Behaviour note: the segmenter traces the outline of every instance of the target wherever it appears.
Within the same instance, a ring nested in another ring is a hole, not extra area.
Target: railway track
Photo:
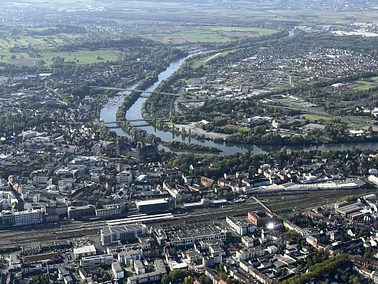
[[[27,229],[18,228],[14,230],[8,230],[0,231],[0,250],[15,245],[19,246],[32,243],[36,243],[94,235],[97,235],[103,227],[107,226],[107,221],[98,221],[96,222],[80,222],[62,225],[58,227],[35,229],[25,228]],[[333,203],[338,200],[343,196],[349,195],[352,193],[358,196],[378,191],[375,189],[361,190],[313,191],[296,195],[291,195],[259,196],[258,199],[273,211],[285,210],[299,208],[306,208]],[[152,223],[147,221],[143,222],[149,225],[161,225],[167,223],[196,222],[212,221],[219,219],[223,219],[227,216],[246,216],[248,211],[264,210],[264,208],[257,202],[249,200],[245,203],[230,205],[224,208],[211,209],[213,208],[198,210],[192,213],[176,214],[171,218],[158,221],[154,220]],[[125,220],[124,218],[119,220]]]

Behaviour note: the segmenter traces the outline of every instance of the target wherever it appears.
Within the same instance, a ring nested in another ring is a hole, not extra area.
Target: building
[[[370,175],[368,178],[368,179],[370,182],[376,184],[374,185],[378,185],[378,177],[374,175]]]
[[[309,235],[311,236],[307,236],[306,238],[306,242],[315,248],[318,248],[319,247],[319,243],[317,238],[313,236]]]
[[[149,283],[161,283],[159,282],[162,276],[159,272],[154,271],[154,272],[147,273],[139,275],[136,275],[128,278],[127,281],[128,284],[132,284]]]
[[[49,181],[49,177],[47,176],[33,176],[33,185],[37,186],[36,187],[44,189],[45,188],[50,184]]]
[[[147,235],[148,231],[147,227],[143,224],[128,224],[130,225],[116,226],[110,226],[105,228],[101,230],[101,241],[103,245],[107,245],[116,244],[120,242],[132,240],[134,240],[138,238],[138,236]]]
[[[144,265],[141,260],[135,260],[133,265],[134,267],[134,269],[137,275],[144,274],[146,273],[146,270]]]
[[[273,215],[267,212],[257,211],[255,212],[248,212],[248,220],[256,226],[258,227],[262,227],[267,225],[268,223],[273,221]]]
[[[284,227],[289,230],[292,230],[296,232],[302,236],[303,237],[307,237],[309,235],[309,231],[302,228],[291,222],[287,220],[286,219],[283,223]]]
[[[105,254],[101,255],[97,255],[84,257],[80,260],[80,265],[84,267],[85,268],[90,267],[107,266],[111,265],[113,261],[113,257],[112,254]]]
[[[8,228],[14,226],[14,216],[12,212],[10,211],[2,211],[0,217],[0,227],[3,228]]]
[[[42,215],[41,210],[37,209],[38,210],[30,210],[15,212],[13,213],[14,219],[14,226],[21,226],[34,224],[38,224],[42,223]]]
[[[70,275],[70,274],[64,266],[59,266],[58,269],[58,279],[62,281],[64,278],[65,277]]]
[[[167,273],[164,263],[162,260],[158,259],[154,261],[154,267],[155,271],[138,275],[133,276],[128,278],[127,281],[128,284],[152,283],[161,283],[159,282],[163,275]]]
[[[132,173],[129,171],[125,170],[117,174],[117,183],[119,184],[123,184],[130,185],[132,183],[133,179]]]
[[[217,255],[211,256],[204,256],[202,259],[202,263],[203,267],[211,267],[213,266],[221,263],[223,259],[221,254]]]
[[[84,218],[88,218],[92,216],[95,216],[95,206],[91,205],[86,205],[84,206],[70,206],[67,211],[68,213],[68,218],[72,220],[79,220]]]
[[[112,269],[113,277],[116,279],[123,279],[124,277],[124,271],[121,266],[119,262],[115,261],[117,262],[112,262]]]
[[[35,263],[39,263],[48,261],[52,261],[58,259],[58,253],[56,252],[48,252],[50,253],[37,254],[24,256],[23,262]]]
[[[46,215],[57,215],[60,217],[67,216],[68,208],[66,204],[64,203],[55,203],[51,204],[45,205],[43,209]]]
[[[244,246],[248,248],[250,248],[254,246],[254,239],[248,236],[243,236],[241,239]]]
[[[152,213],[165,212],[170,210],[171,209],[171,205],[170,204],[169,199],[152,199],[150,200],[139,201],[135,202],[135,203],[139,212],[144,213]]]
[[[252,224],[248,222],[243,220],[237,219],[234,217],[226,217],[226,221],[232,230],[241,236],[247,235],[247,234],[255,231],[255,229]]]
[[[118,215],[122,214],[126,206],[126,204],[114,204],[110,205],[104,205],[103,208],[95,209],[96,216],[102,218],[106,218],[111,216]]]
[[[129,265],[133,265],[134,261],[137,260],[141,260],[141,259],[143,255],[143,250],[130,250],[126,251],[123,251],[118,253],[118,262],[124,265],[131,266]]]
[[[236,259],[241,260],[248,260],[252,258],[260,257],[265,255],[265,249],[263,248],[252,248],[250,249],[242,249],[236,252]]]
[[[203,176],[201,176],[200,181],[202,186],[209,188],[213,188],[212,187],[214,184],[214,180]]]
[[[73,252],[75,259],[79,259],[83,257],[89,256],[96,255],[96,249],[94,245],[87,245],[89,246],[85,246],[76,248],[73,249]]]

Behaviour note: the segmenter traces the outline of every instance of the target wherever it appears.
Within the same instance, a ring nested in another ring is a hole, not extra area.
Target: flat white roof
[[[91,253],[96,253],[96,249],[94,245],[87,245],[89,246],[77,247],[79,248],[74,248],[73,251],[75,255]]]
[[[168,200],[164,199],[150,199],[152,200],[147,200],[139,201],[135,202],[137,206],[152,205],[157,204],[168,203]]]

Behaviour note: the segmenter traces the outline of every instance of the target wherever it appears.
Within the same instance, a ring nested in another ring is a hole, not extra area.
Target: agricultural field
[[[255,34],[260,36],[261,35],[271,35],[277,32],[277,30],[260,28],[248,27],[231,27],[223,26],[225,27],[219,26],[221,27],[211,27],[210,30],[220,32],[234,32],[238,33]]]
[[[65,59],[65,62],[69,61],[70,62],[74,62],[78,64],[89,64],[98,62],[115,61],[117,60],[117,55],[120,53],[111,49],[102,49],[94,51],[82,50],[72,52],[42,52],[41,54],[47,65],[53,64],[53,58],[60,57]]]
[[[0,63],[9,63],[18,66],[34,66],[38,63],[44,65],[51,65],[54,59],[59,57],[64,59],[65,62],[74,62],[77,64],[87,64],[108,61],[117,61],[121,52],[111,49],[104,49],[92,51],[88,50],[79,50],[72,52],[62,52],[58,51],[60,46],[70,45],[78,41],[90,39],[88,35],[58,33],[51,35],[34,35],[35,32],[42,32],[50,28],[35,28],[31,29],[27,28],[13,36],[0,30]]]

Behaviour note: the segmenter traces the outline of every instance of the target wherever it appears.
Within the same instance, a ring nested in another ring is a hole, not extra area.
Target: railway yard
[[[76,238],[80,237],[97,235],[101,229],[107,226],[113,226],[137,223],[143,223],[149,226],[155,226],[165,224],[171,224],[187,222],[207,222],[225,218],[228,216],[246,216],[247,212],[252,211],[256,211],[264,209],[258,202],[249,197],[244,203],[230,204],[220,208],[215,208],[197,209],[190,212],[175,214],[170,213],[150,215],[143,214],[137,215],[133,215],[127,218],[113,220],[109,221],[103,220],[92,222],[76,221],[66,224],[57,224],[38,226],[32,226],[19,228],[15,230],[4,230],[0,231],[0,249],[7,249],[10,247],[14,247],[42,242]],[[355,190],[317,191],[303,192],[287,195],[282,194],[256,197],[261,202],[276,214],[281,211],[294,209],[298,210],[321,206],[330,206],[334,203],[350,195],[357,197],[371,193],[375,193],[377,189],[357,189]]]

